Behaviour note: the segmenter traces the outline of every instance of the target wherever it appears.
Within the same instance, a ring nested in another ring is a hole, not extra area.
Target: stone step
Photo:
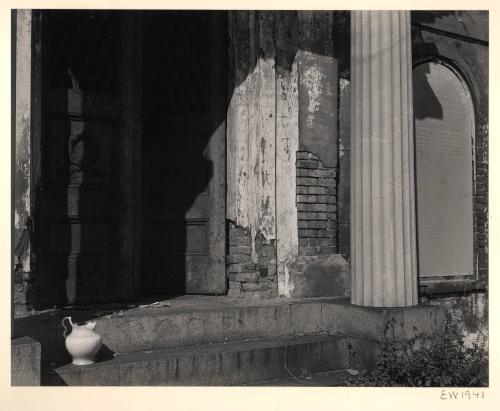
[[[432,332],[441,322],[442,313],[434,307],[420,306],[403,310],[393,309],[373,309],[350,305],[347,298],[284,299],[261,301],[242,300],[225,297],[198,297],[190,299],[176,299],[150,306],[106,311],[101,308],[94,310],[56,310],[29,318],[16,320],[14,327],[14,337],[29,336],[41,343],[43,364],[56,363],[60,365],[71,362],[65,348],[60,322],[63,317],[71,315],[75,321],[97,320],[95,331],[102,335],[104,344],[101,355],[104,359],[115,353],[127,353],[178,347],[230,342],[259,338],[283,338],[321,333],[346,335],[352,338],[379,340],[387,320],[393,318],[398,324],[403,323],[405,334],[412,334],[415,326],[419,332]]]
[[[40,344],[29,337],[21,337],[11,341],[11,386],[40,386],[41,359],[41,349]]]
[[[44,376],[44,385],[98,386],[154,386],[158,385],[209,386],[242,385],[264,381],[281,380],[359,366],[359,360],[353,357],[345,337],[325,335],[316,335],[302,337],[261,339],[158,350],[144,352],[117,354],[112,359],[85,366],[66,365],[55,369],[50,375]],[[373,350],[376,350],[376,342],[364,340],[363,361],[369,361],[374,355]]]
[[[249,383],[244,385],[249,386],[282,387],[296,386],[305,387],[342,387],[349,386],[348,382],[352,379],[354,375],[359,373],[359,369],[340,369],[342,370],[329,371],[320,373],[304,374],[297,376],[291,376],[284,378],[273,380],[267,380]]]

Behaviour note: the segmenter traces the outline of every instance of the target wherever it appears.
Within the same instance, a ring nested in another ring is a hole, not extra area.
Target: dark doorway
[[[122,281],[117,281],[119,276],[123,278],[125,270],[118,270],[121,244],[118,234],[123,214],[117,205],[119,201],[120,173],[117,152],[122,141],[127,138],[119,126],[120,98],[119,84],[120,72],[118,63],[120,56],[120,15],[115,12],[95,11],[53,10],[42,13],[42,134],[40,163],[42,180],[36,191],[36,250],[39,290],[39,302],[44,306],[104,302],[128,297],[121,287]]]
[[[49,305],[84,304],[136,299],[142,295],[203,294],[220,294],[226,291],[225,264],[225,156],[226,72],[226,14],[219,12],[53,10],[42,12],[42,129],[40,161],[42,181],[37,189],[36,228],[35,232],[40,304]]]
[[[226,94],[226,44],[227,26],[225,13],[193,11],[149,11],[143,13],[143,204],[144,216],[143,221],[142,286],[145,295],[200,294],[217,294],[226,292],[225,269],[225,116]]]

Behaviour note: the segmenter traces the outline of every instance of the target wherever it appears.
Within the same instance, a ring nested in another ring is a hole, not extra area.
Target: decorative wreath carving
[[[68,144],[69,158],[70,162],[71,172],[76,172],[83,171],[94,165],[97,161],[100,155],[100,150],[95,138],[87,130],[76,130],[71,133]]]

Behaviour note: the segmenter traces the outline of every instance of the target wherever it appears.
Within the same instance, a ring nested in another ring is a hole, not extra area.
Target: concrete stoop
[[[41,360],[41,349],[40,344],[29,337],[21,337],[11,341],[11,386],[39,386],[41,378],[40,377],[41,372],[40,368]]]
[[[369,368],[374,364],[377,346],[388,320],[394,320],[401,338],[407,338],[417,333],[432,334],[442,327],[446,309],[424,305],[402,309],[381,309],[352,306],[346,298],[320,298],[280,299],[260,301],[208,296],[187,296],[151,304],[144,304],[137,307],[52,310],[36,316],[18,319],[14,324],[14,337],[28,336],[41,343],[42,373],[42,385],[56,384],[83,385],[237,385],[292,377],[306,373],[318,373],[346,368]],[[95,364],[83,367],[69,365],[71,360],[65,349],[60,322],[64,316],[72,316],[74,321],[97,320],[96,331],[103,336],[103,346]]]
[[[265,387],[288,387],[292,386],[307,387],[343,387],[350,386],[348,381],[352,380],[353,376],[358,374],[360,372],[355,369],[342,369],[338,370],[330,371],[320,373],[308,374],[304,374],[297,376],[289,376],[285,378],[270,380],[266,380],[244,384],[244,386]]]
[[[263,381],[281,381],[281,385],[287,385],[287,381],[304,380],[304,376],[360,366],[361,362],[369,363],[377,346],[374,341],[357,339],[356,344],[362,358],[354,358],[351,349],[352,341],[347,342],[345,337],[322,335],[300,337],[264,339],[213,344],[115,355],[113,359],[87,366],[68,365],[54,369],[51,377],[48,381],[50,385],[92,386],[155,386],[160,385],[211,386],[246,385]]]

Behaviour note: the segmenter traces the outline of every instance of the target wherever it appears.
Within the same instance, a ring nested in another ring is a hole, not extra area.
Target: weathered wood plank
[[[276,92],[276,201],[277,236],[278,279],[278,291],[280,295],[290,296],[290,287],[286,262],[298,254],[298,244],[297,211],[295,199],[296,193],[296,173],[295,166],[298,147],[299,130],[298,123],[298,72],[296,56],[298,48],[298,20],[296,12],[278,12],[276,18],[276,73],[277,77]]]
[[[227,218],[244,227],[250,228],[253,242],[258,230],[268,242],[276,238],[275,193],[275,180],[276,98],[274,58],[274,12],[231,12],[229,27],[232,39],[230,52],[232,93],[229,104],[227,124],[227,151],[228,155],[227,178],[228,185],[227,196]]]

